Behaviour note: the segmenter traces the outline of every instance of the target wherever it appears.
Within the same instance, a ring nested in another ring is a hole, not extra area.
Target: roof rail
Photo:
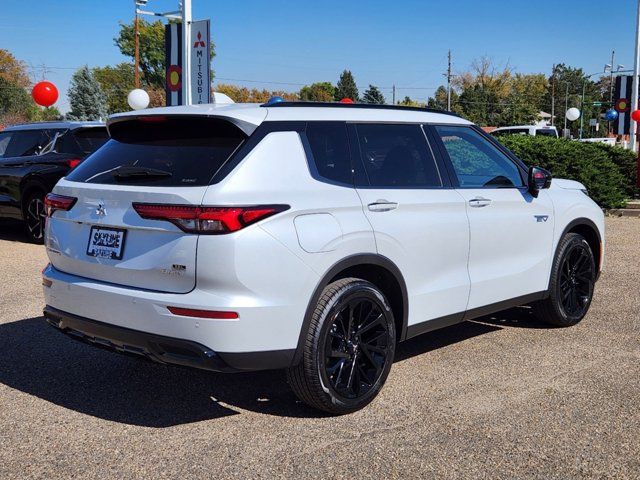
[[[270,104],[265,103],[260,106],[271,108],[292,107],[322,107],[339,108],[374,109],[397,110],[406,110],[449,115],[462,118],[458,114],[451,112],[437,109],[417,107],[396,105],[365,104],[359,103],[320,102],[305,101],[284,101]]]

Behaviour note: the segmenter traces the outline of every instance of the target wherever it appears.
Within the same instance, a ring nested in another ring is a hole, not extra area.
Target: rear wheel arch
[[[368,281],[381,290],[387,299],[393,311],[396,329],[396,338],[400,341],[404,340],[406,336],[408,317],[408,295],[405,281],[398,267],[386,257],[376,254],[358,254],[346,258],[333,265],[326,273],[316,287],[307,307],[303,321],[296,350],[292,364],[296,365],[302,358],[304,339],[317,303],[325,287],[335,281],[346,278],[357,278]]]

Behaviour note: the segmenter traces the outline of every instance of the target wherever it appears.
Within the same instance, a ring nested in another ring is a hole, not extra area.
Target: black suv
[[[44,197],[53,187],[59,179],[65,176],[88,155],[100,147],[109,138],[105,124],[94,122],[41,122],[9,127],[0,132],[0,217],[22,220],[26,223],[28,239],[36,243],[43,243],[43,238],[45,213],[44,208]]]

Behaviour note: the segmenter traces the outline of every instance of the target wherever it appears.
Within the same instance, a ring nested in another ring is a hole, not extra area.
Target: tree
[[[414,107],[424,107],[425,105],[419,102],[412,100],[409,96],[405,96],[404,99],[398,102],[397,105],[401,106]]]
[[[335,90],[334,98],[337,102],[345,98],[349,98],[355,102],[359,102],[359,93],[354,78],[350,70],[344,70],[340,77]]]
[[[427,105],[429,108],[446,111],[448,106],[447,93],[447,87],[440,85],[436,90],[433,97],[428,97]],[[461,114],[463,113],[462,109],[459,104],[459,95],[453,87],[451,90],[451,110],[456,113]]]
[[[30,87],[30,79],[25,64],[14,57],[8,50],[0,49],[0,78],[20,87],[25,88]]]
[[[552,93],[555,89],[555,118],[553,124],[559,129],[564,128],[564,122],[566,106],[581,108],[585,120],[593,116],[598,117],[601,108],[592,106],[594,101],[604,101],[603,96],[597,84],[589,79],[582,69],[569,66],[562,64],[557,65],[549,78],[549,86],[545,97],[545,104],[549,106],[547,111],[550,111]],[[572,135],[579,135],[580,120],[566,123]],[[585,89],[585,108],[580,107],[583,85]],[[606,96],[606,100],[608,103],[609,96],[607,91]],[[556,88],[551,88],[553,83]],[[586,127],[588,130],[588,122]]]
[[[29,120],[30,109],[35,106],[30,96],[24,88],[8,80],[0,75],[0,119],[10,116],[14,119],[11,123],[16,123],[15,118],[19,122]],[[5,120],[0,120],[0,123],[9,123]]]
[[[130,110],[127,100],[127,95],[134,87],[134,76],[133,65],[128,63],[121,63],[114,66],[97,67],[93,69],[93,75],[100,85],[102,90],[106,96],[107,110],[109,114],[128,111]]]
[[[71,120],[79,120],[83,121],[92,120],[98,120],[107,116],[107,109],[106,98],[98,82],[88,67],[84,66],[75,72],[71,79],[68,95],[71,110],[66,117]]]
[[[247,89],[249,88],[228,84],[218,84],[213,90],[216,92],[222,93],[230,97],[235,103],[264,103],[274,96],[279,96],[288,101],[294,101],[298,99],[298,94],[281,91],[271,91],[264,89]]]
[[[386,100],[381,92],[377,87],[370,84],[368,89],[364,93],[362,100],[363,103],[372,104],[378,104],[382,105],[386,103]]]
[[[163,22],[159,20],[151,22],[139,19],[140,68],[142,73],[141,82],[145,85],[155,88],[165,88],[165,71],[166,67],[165,58],[165,26]],[[115,44],[120,50],[123,55],[134,58],[135,46],[134,23],[129,24],[120,23],[120,31],[118,35],[114,40]],[[215,56],[215,45],[211,42],[210,58],[213,60]],[[213,80],[213,71],[211,77]]]
[[[325,102],[331,102],[335,99],[336,93],[336,88],[329,82],[318,82],[302,88],[299,93],[300,99],[304,101]]]

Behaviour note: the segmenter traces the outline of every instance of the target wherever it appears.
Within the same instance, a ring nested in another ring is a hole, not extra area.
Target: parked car
[[[424,333],[518,305],[533,304],[543,321],[559,326],[571,326],[584,319],[603,260],[604,215],[578,182],[554,179],[544,169],[530,168],[478,127],[455,115],[404,107],[285,102],[276,104],[173,107],[114,115],[107,124],[112,139],[57,184],[47,199],[46,247],[50,263],[43,272],[46,319],[55,327],[79,340],[164,362],[224,372],[285,368],[293,391],[308,405],[337,415],[365,407],[381,390],[393,362],[397,343]]]
[[[104,123],[74,122],[41,122],[9,127],[0,132],[0,218],[10,218],[24,221],[29,239],[36,243],[43,243],[44,234],[44,197],[52,189],[56,182],[81,162],[86,156],[101,146],[109,137]]]
[[[538,135],[543,136],[548,136],[556,138],[559,138],[558,132],[556,127],[546,126],[526,125],[521,126],[516,126],[500,127],[492,131],[491,134],[495,136],[508,135],[529,135],[534,136]]]

